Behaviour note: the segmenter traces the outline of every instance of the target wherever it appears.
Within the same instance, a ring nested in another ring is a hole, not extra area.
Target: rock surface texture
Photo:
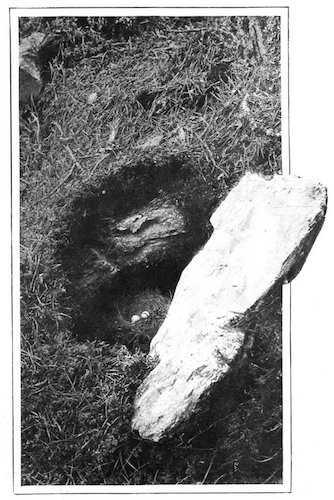
[[[138,390],[135,402],[135,411],[132,426],[144,438],[156,441],[169,436],[193,413],[199,402],[209,391],[212,386],[229,372],[244,351],[247,334],[238,327],[239,320],[275,285],[289,281],[299,272],[322,225],[326,211],[327,195],[326,188],[319,184],[291,176],[276,175],[270,180],[254,174],[246,174],[212,215],[211,220],[214,231],[208,242],[183,271],[166,319],[151,343],[150,355],[158,362]]]
[[[87,293],[103,280],[111,282],[113,277],[120,273],[124,272],[129,268],[147,267],[151,264],[163,259],[174,252],[181,251],[186,244],[189,237],[187,233],[184,217],[175,205],[167,199],[154,199],[149,204],[136,210],[124,219],[116,220],[105,218],[106,224],[105,251],[89,248],[92,261],[86,260],[78,282],[78,289]],[[114,258],[110,259],[107,254],[108,247],[113,249]]]
[[[43,33],[35,32],[28,37],[24,38],[20,44],[19,53],[19,99],[21,102],[25,102],[29,101],[31,97],[36,97],[40,93],[42,86],[42,82],[40,70],[38,65],[39,51],[46,36]]]
[[[131,261],[131,265],[148,262],[150,258],[158,258],[159,254],[165,253],[173,243],[173,239],[178,237],[186,232],[185,227],[185,223],[183,217],[176,207],[169,200],[154,200],[145,207],[117,223],[116,226],[109,229],[114,236],[114,244],[124,249],[124,260]]]

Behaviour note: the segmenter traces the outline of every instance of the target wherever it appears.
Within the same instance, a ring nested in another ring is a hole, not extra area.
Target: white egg
[[[141,315],[141,317],[145,319],[149,317],[150,315],[149,311],[143,311]]]
[[[131,318],[131,323],[135,323],[139,321],[140,319],[141,318],[137,315],[133,315]]]

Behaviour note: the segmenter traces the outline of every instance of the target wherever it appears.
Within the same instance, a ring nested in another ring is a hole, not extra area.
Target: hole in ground
[[[74,333],[81,339],[88,338],[98,338],[113,344],[119,343],[125,345],[129,350],[133,351],[139,349],[145,352],[149,352],[149,346],[152,339],[158,330],[165,318],[172,298],[172,294],[162,294],[159,289],[146,289],[129,292],[121,292],[118,297],[101,291],[101,300],[96,299],[85,315],[80,317],[76,322],[74,329]],[[132,318],[137,316],[138,320],[132,323]],[[146,317],[142,317],[142,313],[147,313]]]
[[[66,236],[59,243],[59,257],[71,284],[68,288],[73,306],[74,334],[80,339],[99,339],[114,343],[122,343],[130,349],[140,348],[144,351],[148,350],[151,337],[155,334],[160,324],[150,321],[150,328],[141,330],[142,322],[137,325],[133,331],[126,322],[119,321],[117,307],[126,321],[139,312],[134,308],[133,312],[122,312],[132,301],[136,304],[138,294],[154,291],[155,295],[169,302],[183,269],[208,238],[212,229],[208,219],[217,200],[217,192],[210,193],[211,187],[197,177],[191,177],[191,161],[182,155],[171,155],[159,163],[153,159],[145,161],[137,161],[131,166],[126,165],[79,194],[69,207],[65,223],[67,227]],[[153,199],[161,202],[161,208],[166,199],[184,221],[183,229],[170,236],[158,231],[152,236],[146,236],[148,242],[137,240],[138,248],[132,251],[128,244],[131,239],[124,238],[123,245],[119,243],[120,235],[116,225],[129,215],[143,214]],[[146,259],[137,259],[136,255],[142,251],[141,244],[149,248],[151,241],[153,249]],[[160,237],[165,245],[156,245]],[[151,310],[148,304],[143,310]]]
[[[80,309],[80,313],[75,320],[73,332],[80,340],[97,338],[113,344],[119,343],[125,345],[129,350],[134,351],[138,349],[148,353],[151,341],[166,317],[175,289],[185,264],[184,262],[164,262],[146,269],[141,269],[122,276],[114,282],[112,287],[101,286],[93,300],[85,302]],[[131,318],[135,315],[139,316],[140,320],[132,323]],[[146,311],[150,314],[147,318],[142,318],[141,314]]]

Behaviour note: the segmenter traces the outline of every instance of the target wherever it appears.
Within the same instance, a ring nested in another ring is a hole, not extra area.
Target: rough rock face
[[[157,360],[157,365],[144,381],[136,395],[133,428],[144,438],[156,441],[173,433],[180,423],[186,421],[197,405],[214,384],[228,373],[244,350],[246,335],[238,326],[239,320],[276,284],[291,280],[300,270],[324,220],[327,198],[326,188],[321,185],[292,176],[276,176],[270,180],[254,174],[246,174],[240,182],[228,195],[211,217],[214,232],[204,247],[193,259],[182,274],[166,319],[151,343],[150,355]]]
[[[125,218],[116,221],[112,219],[105,218],[107,224],[105,242],[106,249],[112,248],[115,258],[111,259],[107,256],[107,252],[100,249],[90,248],[91,262],[87,266],[88,258],[85,262],[84,268],[78,280],[78,289],[86,294],[95,286],[105,280],[111,282],[113,276],[130,268],[146,267],[150,264],[163,259],[174,252],[179,251],[186,246],[189,236],[186,229],[186,224],[183,216],[176,206],[167,198],[153,200]]]
[[[165,253],[173,242],[173,237],[177,237],[186,232],[185,227],[185,223],[183,217],[176,207],[168,199],[162,200],[154,200],[141,210],[137,210],[135,214],[128,217],[117,223],[115,228],[109,229],[114,235],[114,241],[116,245],[123,247],[126,260],[131,254],[131,264],[146,262],[151,258],[157,258],[156,256],[161,253]]]
[[[43,33],[35,32],[28,37],[24,38],[20,44],[19,53],[19,99],[21,102],[25,102],[29,101],[31,97],[36,97],[40,92],[42,85],[41,74],[38,65],[38,54],[45,38]]]

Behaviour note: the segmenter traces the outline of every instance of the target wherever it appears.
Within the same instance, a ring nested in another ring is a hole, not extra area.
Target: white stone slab
[[[138,391],[134,406],[133,428],[144,438],[156,441],[173,433],[193,412],[201,398],[207,394],[213,384],[224,377],[242,351],[245,340],[245,333],[233,327],[233,323],[244,316],[274,285],[293,278],[301,268],[324,220],[327,200],[326,188],[319,184],[296,177],[276,175],[270,180],[254,174],[246,174],[220,205],[210,219],[214,230],[211,238],[185,269],[182,274],[166,319],[151,343],[150,355],[158,361],[157,365],[144,381]]]

